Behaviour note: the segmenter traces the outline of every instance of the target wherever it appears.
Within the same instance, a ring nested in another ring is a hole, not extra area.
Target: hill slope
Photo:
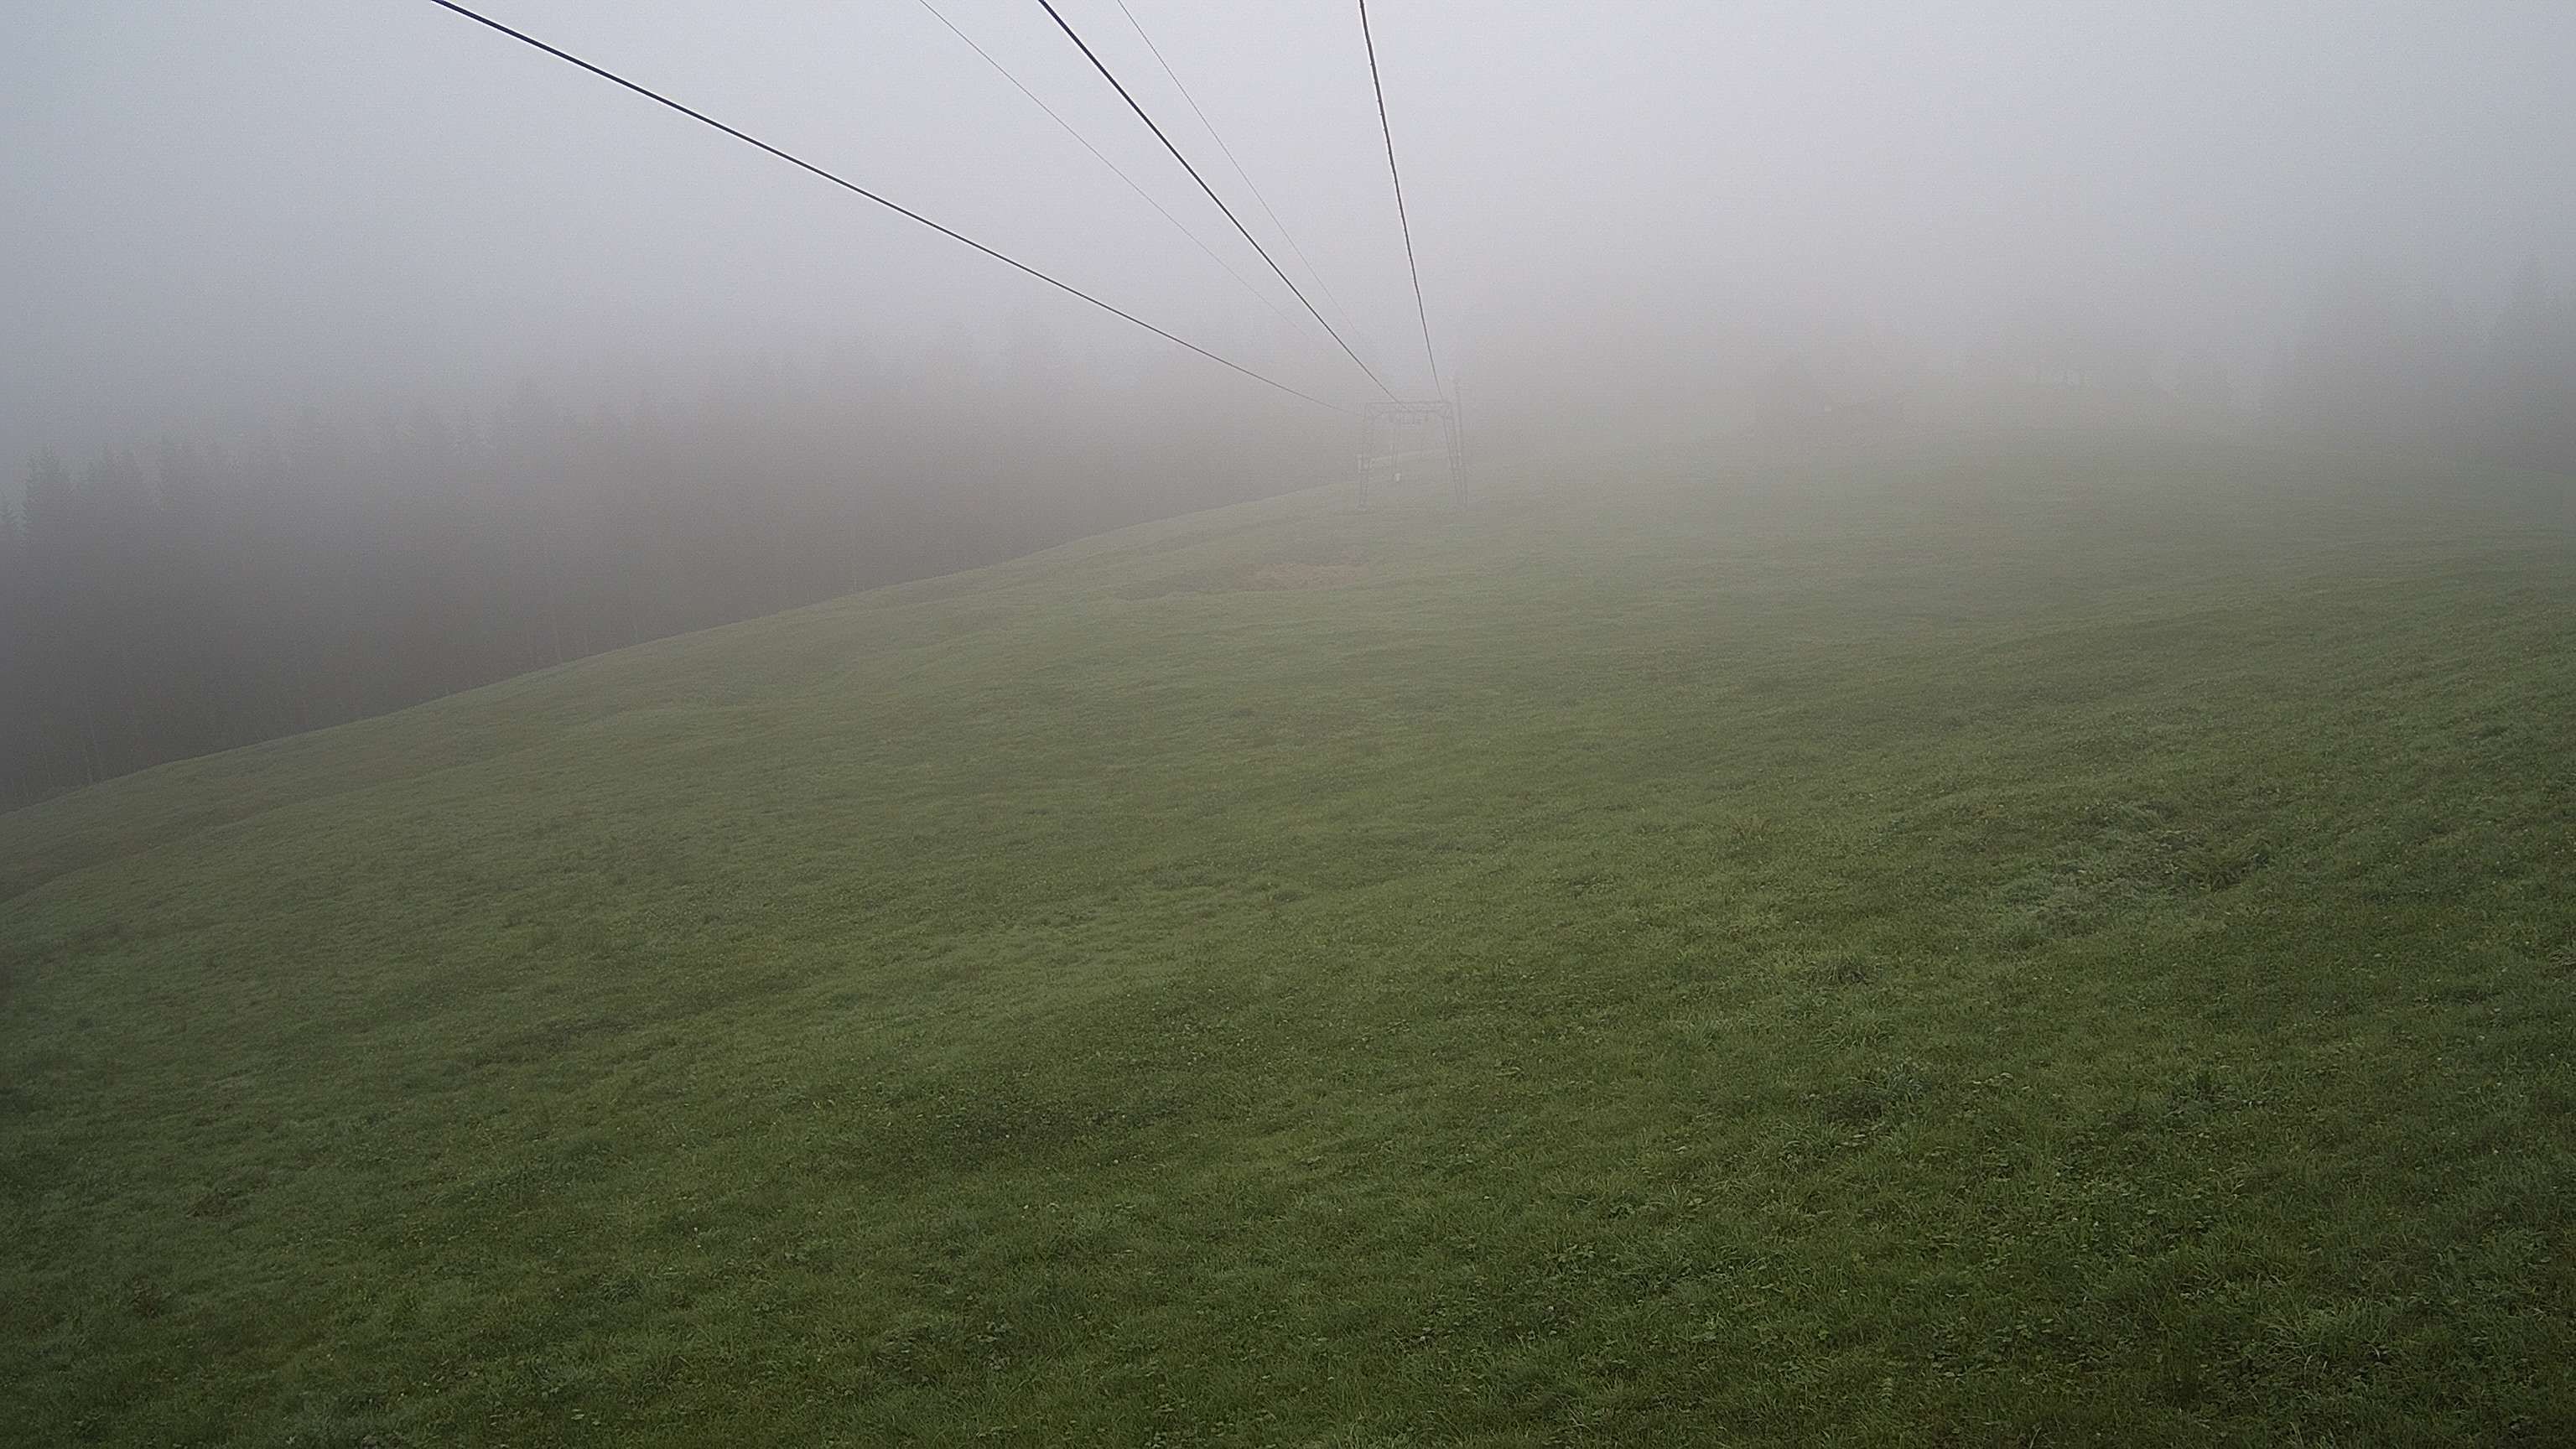
[[[382,719],[161,769],[0,818],[0,1414],[36,1442],[452,1443],[1073,1442],[2559,1441],[2576,1435],[2576,569],[2563,485],[2216,454],[2064,451],[1639,483],[1576,499],[1354,514],[1318,494],[1136,530],[1011,565],[638,648]]]

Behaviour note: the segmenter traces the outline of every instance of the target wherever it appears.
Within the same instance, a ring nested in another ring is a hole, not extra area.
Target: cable
[[[1358,0],[1358,9],[1371,70],[1396,200],[1408,258],[1408,266],[1417,300],[1417,314],[1420,321],[1435,395],[1441,395],[1440,375],[1433,347],[1407,218],[1379,71],[1367,15],[1366,0]]]
[[[1185,157],[1076,32],[1066,22],[1050,0],[1039,0],[1040,4],[1169,151],[1306,308],[1379,389],[1392,399],[1395,395],[1312,304]],[[433,0],[444,5],[449,0]]]
[[[1286,228],[1203,111],[1123,0],[1117,0],[1119,7],[1166,75],[1172,82],[1263,210],[1331,304],[1347,318],[1349,312],[1330,291],[1329,285]]]
[[[1224,358],[1014,258],[766,142],[590,62],[450,0],[428,2],[509,37],[689,117],[920,224],[1233,371],[1326,409],[1347,414],[1353,410],[1332,404]]]
[[[1302,336],[1311,339],[1276,302],[1253,285],[1114,162],[928,0],[918,0],[922,7],[967,45],[995,71],[1018,90],[1209,257],[1250,294]]]

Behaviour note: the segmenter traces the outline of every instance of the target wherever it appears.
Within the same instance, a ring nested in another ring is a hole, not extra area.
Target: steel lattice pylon
[[[1464,502],[1465,470],[1455,406],[1446,400],[1422,401],[1384,400],[1368,404],[1363,417],[1357,472],[1358,504],[1367,505],[1373,486],[1381,489],[1402,478],[1402,461],[1433,449],[1400,447],[1406,434],[1437,426],[1439,454],[1448,476],[1453,501]]]

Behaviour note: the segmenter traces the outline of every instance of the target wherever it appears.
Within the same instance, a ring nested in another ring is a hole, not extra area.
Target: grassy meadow
[[[0,1441],[163,1445],[2568,1443],[2576,1440],[2576,507],[2567,480],[2219,446],[2023,442],[1770,466],[1500,480],[1463,512],[1422,500],[1357,512],[1333,489],[1127,531],[997,567],[606,655],[369,722],[151,770],[0,818]]]

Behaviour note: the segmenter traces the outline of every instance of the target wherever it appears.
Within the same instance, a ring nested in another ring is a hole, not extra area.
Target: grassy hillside
[[[1006,566],[605,656],[395,716],[116,781],[0,820],[0,1416],[16,1442],[321,1444],[2563,1442],[2576,1437],[2576,538],[2564,483],[2216,452],[2030,451],[1552,486],[1523,500],[1353,513],[1322,493],[1133,531]]]

